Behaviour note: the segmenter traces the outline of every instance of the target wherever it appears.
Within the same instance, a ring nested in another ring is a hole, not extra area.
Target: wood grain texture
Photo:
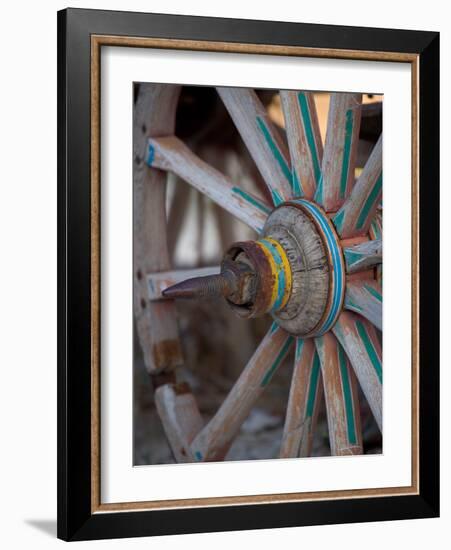
[[[323,393],[323,387],[319,359],[312,339],[298,339],[296,341],[296,350],[293,373],[291,383],[280,453],[280,458],[308,457],[311,453],[318,412]]]
[[[148,295],[150,301],[163,299],[162,292],[169,287],[190,278],[207,276],[217,274],[220,272],[220,266],[213,266],[211,267],[205,267],[182,270],[177,270],[153,273],[147,275]]]
[[[228,178],[194,154],[181,140],[174,136],[149,140],[147,164],[153,167],[172,172],[207,196],[223,208],[258,232],[261,231],[271,208],[266,202],[241,189]]]
[[[382,264],[382,239],[375,239],[377,240],[368,241],[355,245],[347,247],[343,247],[343,251],[346,267],[346,272],[349,274],[367,270]]]
[[[267,55],[277,55],[301,57],[349,59],[406,62],[414,64],[418,58],[418,54],[414,53],[384,51],[326,48],[281,45],[228,42],[166,38],[157,38],[108,35],[93,35],[91,37],[91,44],[94,49],[104,45],[157,48],[176,50],[183,50],[240,53]]]
[[[265,109],[254,90],[242,88],[225,88],[219,87],[217,90],[233,121],[257,166],[271,194],[275,206],[293,196],[292,183],[292,176],[288,148],[281,135],[268,116]]]
[[[360,127],[362,94],[350,93],[333,93],[331,95],[322,166],[322,180],[317,188],[315,199],[327,212],[336,211],[349,195],[354,185],[355,177],[355,169]]]
[[[314,340],[320,360],[327,414],[331,452],[332,456],[362,454],[362,439],[360,419],[360,412],[356,378],[343,349],[333,334],[330,332]]]
[[[265,226],[264,233],[279,241],[286,251],[290,263],[293,281],[290,298],[285,308],[274,315],[278,323],[290,333],[298,335],[307,335],[322,325],[326,317],[326,310],[332,294],[331,287],[332,275],[329,268],[329,259],[326,241],[321,238],[315,221],[298,201],[294,204],[290,203],[278,208],[272,213]]]
[[[223,460],[227,453],[242,424],[249,414],[254,404],[269,383],[275,372],[282,362],[293,342],[293,338],[274,323],[265,336],[226,398],[215,415],[194,440],[191,447],[196,460],[203,461]]]
[[[313,93],[307,92],[282,90],[280,93],[291,160],[293,183],[293,196],[313,199],[316,189],[320,182],[321,176],[321,168],[323,153],[323,148]]]
[[[382,225],[383,218],[382,215],[382,204],[380,204],[376,210],[376,213],[371,223],[369,230],[369,235],[371,239],[375,240],[379,239],[382,241],[383,230]],[[376,270],[377,280],[380,285],[382,285],[383,271],[383,267],[382,263],[377,266]]]
[[[339,341],[345,350],[350,361],[379,428],[382,433],[382,350],[375,328],[365,319],[349,311],[343,311],[333,331]]]
[[[367,234],[382,196],[382,134],[381,134],[366,164],[349,197],[334,217],[333,220],[338,232],[342,238],[347,238],[359,235],[363,235]]]
[[[346,289],[344,308],[359,314],[364,317],[380,330],[382,330],[382,289],[378,282],[370,279],[366,280],[354,281],[348,281]]]
[[[195,399],[186,384],[166,384],[157,388],[155,392],[155,404],[176,462],[191,462],[195,461],[190,448],[190,443],[201,429],[204,424]]]
[[[137,330],[144,357],[146,368],[152,373],[172,368],[182,363],[182,354],[179,339],[174,304],[168,301],[162,302],[149,302],[148,295],[146,273],[170,270],[166,228],[166,173],[148,168],[145,162],[149,137],[173,134],[175,122],[175,112],[180,90],[180,86],[149,84],[141,84],[134,111],[133,132],[133,192],[134,284],[134,307]]]

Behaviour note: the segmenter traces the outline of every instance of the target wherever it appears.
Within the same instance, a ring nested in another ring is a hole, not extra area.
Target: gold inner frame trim
[[[310,501],[413,495],[419,494],[419,292],[419,142],[418,138],[419,126],[419,55],[394,52],[384,52],[238,43],[103,35],[91,35],[91,42],[91,513],[102,513],[139,510],[153,510],[194,508]],[[135,502],[101,503],[100,494],[100,75],[100,51],[102,46],[108,46],[255,54],[323,58],[363,60],[410,63],[411,67],[412,125],[411,147],[412,153],[412,328],[412,386],[411,390],[412,404],[412,447],[411,451],[412,477],[411,486],[346,490],[200,498]]]

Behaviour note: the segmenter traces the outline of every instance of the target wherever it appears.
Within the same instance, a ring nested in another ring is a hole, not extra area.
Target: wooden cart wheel
[[[154,381],[156,405],[176,462],[224,460],[239,429],[291,347],[295,346],[294,366],[286,415],[280,457],[310,456],[320,398],[325,397],[331,452],[334,456],[363,453],[358,390],[359,384],[378,426],[382,431],[382,373],[381,350],[382,308],[381,277],[382,249],[381,199],[382,191],[382,133],[358,178],[354,178],[362,108],[362,94],[332,92],[324,146],[321,139],[313,94],[307,92],[279,91],[285,122],[286,137],[275,128],[254,90],[239,88],[217,88],[218,92],[267,187],[272,203],[253,195],[200,159],[174,134],[175,114],[180,88],[174,85],[141,84],[135,106],[134,121],[134,288],[136,324],[146,366]],[[183,363],[175,315],[175,299],[222,295],[237,315],[248,318],[271,314],[274,322],[215,415],[205,425],[188,384],[176,381],[176,368]],[[167,245],[165,195],[167,172],[172,172],[256,231],[256,240],[233,243],[225,253],[221,267],[171,271]]]

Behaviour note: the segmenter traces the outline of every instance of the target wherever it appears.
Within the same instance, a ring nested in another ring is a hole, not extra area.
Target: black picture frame
[[[58,537],[67,540],[78,540],[205,532],[434,517],[439,516],[439,33],[431,32],[274,22],[77,9],[68,9],[58,12]],[[93,513],[91,505],[91,279],[90,174],[91,148],[90,89],[91,38],[93,34],[292,46],[338,50],[410,53],[418,56],[419,144],[419,360],[420,370],[419,393],[419,491],[417,495],[227,506],[180,509]]]

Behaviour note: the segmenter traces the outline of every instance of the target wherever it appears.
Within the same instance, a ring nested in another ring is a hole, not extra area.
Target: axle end
[[[186,280],[165,289],[162,293],[165,298],[174,299],[210,298],[226,297],[231,294],[233,290],[230,278],[221,273],[217,275],[211,275],[203,277],[197,277]]]

